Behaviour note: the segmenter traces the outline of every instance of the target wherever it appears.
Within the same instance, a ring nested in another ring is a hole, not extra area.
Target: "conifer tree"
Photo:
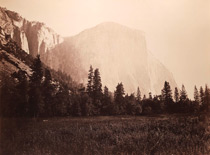
[[[124,97],[125,94],[124,89],[122,82],[120,84],[119,82],[116,88],[116,91],[114,92],[114,96],[115,102],[118,110],[118,114],[119,112],[121,114],[125,112],[125,108]]]
[[[118,86],[117,84],[116,90],[114,94],[115,98],[115,102],[120,102],[122,98],[123,98],[125,94],[123,84],[122,83],[118,83]]]
[[[105,86],[104,89],[104,95],[106,98],[109,97],[109,91],[107,86]]]
[[[206,85],[205,89],[204,98],[204,108],[207,113],[209,110],[209,106],[210,102],[209,104],[210,98],[209,89],[207,85]]]
[[[141,100],[141,93],[139,87],[137,89],[137,94],[136,99],[139,103]]]
[[[164,86],[162,90],[162,99],[166,108],[167,112],[172,112],[173,111],[173,107],[171,106],[173,106],[172,91],[170,87],[170,86],[169,82],[165,81]]]
[[[102,87],[100,74],[99,69],[95,69],[94,73],[93,82],[93,99],[96,100],[100,100],[102,96]]]
[[[38,117],[40,112],[43,110],[43,100],[41,91],[42,89],[42,83],[43,73],[41,60],[39,55],[38,54],[34,61],[31,67],[32,69],[32,75],[30,77],[30,81],[29,81],[30,86],[29,95],[29,109],[30,115],[34,117]]]
[[[101,113],[102,105],[102,99],[103,95],[102,90],[102,86],[100,74],[99,69],[95,69],[93,79],[93,91],[92,96],[94,109],[93,107],[93,114],[95,115],[99,115]]]
[[[91,64],[89,71],[88,78],[87,91],[88,95],[91,97],[92,97],[93,89],[93,69]]]
[[[44,106],[44,110],[45,116],[51,116],[52,114],[52,108],[54,100],[54,97],[55,93],[54,95],[55,90],[53,89],[55,89],[53,84],[52,83],[52,79],[50,71],[47,69],[45,69],[45,78],[43,84],[43,92]]]
[[[200,108],[199,103],[199,92],[196,86],[194,88],[194,102],[191,102],[194,104],[191,104],[191,110],[192,112],[197,113],[198,112]]]
[[[202,105],[204,102],[204,91],[201,85],[200,90],[200,104]]]
[[[106,85],[104,88],[103,98],[102,103],[102,107],[101,112],[104,116],[105,115],[111,114],[111,111],[110,111],[113,107],[113,105],[111,105],[111,97],[109,93],[108,87]]]
[[[199,93],[196,86],[194,88],[194,98],[195,102],[199,103]]]
[[[171,90],[169,82],[165,81],[164,86],[164,88],[162,90],[162,98],[166,104],[167,103],[174,101],[172,99],[172,90]]]
[[[180,94],[180,100],[183,102],[187,100],[188,98],[187,93],[185,89],[185,86],[183,84],[182,87]]]
[[[175,87],[174,95],[174,99],[176,103],[178,103],[180,96],[179,97],[179,92],[177,87]]]
[[[126,106],[126,110],[125,108],[126,114],[132,115],[136,114],[136,109],[137,105],[136,100],[134,94],[130,94],[132,95],[127,95],[125,96]]]

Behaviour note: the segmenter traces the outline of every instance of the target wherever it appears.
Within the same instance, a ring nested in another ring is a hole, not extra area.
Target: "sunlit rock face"
[[[143,93],[147,95],[150,91],[154,94],[159,94],[164,85],[164,81],[169,81],[173,90],[176,85],[176,83],[172,75],[163,64],[162,64],[148,51],[145,38],[144,33],[138,30],[131,29],[127,27],[114,23],[101,23],[95,27],[88,29],[73,37],[65,38],[65,41],[49,52],[46,53],[44,60],[49,66],[57,70],[60,70],[72,75],[73,79],[86,84],[88,71],[91,64],[95,68],[99,68],[102,80],[102,84],[107,86],[112,91],[114,91],[116,86],[119,82],[122,82],[125,88],[126,93],[131,93],[136,92],[138,85]]]
[[[63,38],[59,35],[55,33],[52,29],[48,28],[45,24],[38,22],[30,22],[20,16],[18,13],[11,11],[5,9],[0,7],[0,26],[4,31],[7,34],[11,35],[11,38],[15,40],[22,49],[33,56],[37,56],[35,55],[40,54],[46,53],[46,51],[50,50],[63,41]]]

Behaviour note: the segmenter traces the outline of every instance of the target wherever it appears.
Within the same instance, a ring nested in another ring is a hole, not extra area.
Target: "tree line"
[[[165,81],[163,88],[161,91],[161,95],[153,95],[149,93],[147,98],[145,94],[142,98],[142,94],[138,86],[136,93],[129,94],[125,94],[123,83],[118,83],[114,92],[110,92],[107,86],[102,87],[102,84],[99,69],[94,70],[92,66],[90,66],[88,77],[87,86],[79,85],[72,86],[67,83],[71,81],[71,77],[66,75],[59,71],[56,78],[52,78],[51,71],[43,66],[39,55],[34,60],[31,66],[31,74],[29,77],[26,72],[21,70],[15,72],[9,76],[2,76],[1,85],[0,102],[0,112],[1,116],[12,117],[16,116],[19,117],[42,117],[65,116],[86,116],[109,115],[138,115],[183,113],[192,114],[204,112],[209,112],[210,97],[209,93],[209,89],[206,85],[205,90],[201,87],[198,91],[196,85],[194,89],[194,100],[190,100],[187,95],[184,85],[183,84],[181,90],[175,87],[174,93],[171,89],[169,82]],[[64,79],[63,83],[61,79]]]

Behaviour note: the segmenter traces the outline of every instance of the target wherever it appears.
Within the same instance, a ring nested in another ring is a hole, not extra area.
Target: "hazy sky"
[[[182,83],[184,84],[188,92],[189,96],[192,96],[194,85],[200,86],[200,85],[204,86],[206,83],[210,85],[210,0],[0,0],[0,5],[19,13],[24,17],[30,20],[34,20],[43,22],[63,36],[69,36],[77,34],[83,30],[94,26],[102,22],[111,21],[119,23],[128,26],[132,28],[139,29],[145,32],[148,48],[158,59],[160,59],[173,74],[180,88]]]

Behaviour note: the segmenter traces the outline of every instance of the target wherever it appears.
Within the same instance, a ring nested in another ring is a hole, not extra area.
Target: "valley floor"
[[[210,140],[209,119],[195,116],[168,116],[160,115],[162,116],[150,117],[146,117],[140,116],[136,117],[132,116],[119,116],[115,117],[109,116],[75,118],[55,118],[35,120],[36,119],[21,119],[3,118],[1,119],[0,154],[4,155],[17,154],[26,155],[53,154],[74,154],[78,155],[83,154],[85,155],[90,154],[166,154],[164,155],[173,154],[210,154]]]

